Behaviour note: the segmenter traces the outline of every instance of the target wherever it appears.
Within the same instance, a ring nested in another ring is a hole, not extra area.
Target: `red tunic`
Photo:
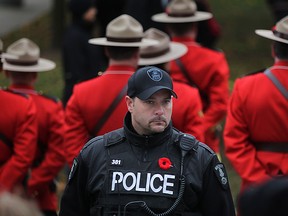
[[[10,190],[14,189],[17,186],[22,184],[23,179],[27,176],[29,167],[30,168],[36,152],[37,134],[37,130],[36,109],[32,99],[30,97],[9,92],[4,90],[0,90],[0,99],[1,103],[0,110],[0,132],[1,136],[0,141],[0,187]],[[7,142],[3,141],[4,136],[7,140]]]
[[[264,151],[256,150],[255,144],[261,145],[264,142],[273,143],[284,142],[288,146],[288,102],[268,77],[262,73],[257,73],[236,80],[230,101],[226,123],[224,131],[225,151],[228,158],[242,179],[242,190],[252,183],[256,183],[270,178],[279,174],[288,174],[288,153],[279,153],[268,151]],[[271,71],[284,86],[288,90],[288,62],[279,62],[272,67]]]
[[[74,86],[73,93],[68,102],[65,110],[66,128],[65,144],[67,153],[67,161],[71,167],[75,156],[77,156],[84,145],[89,139],[97,135],[102,135],[108,132],[122,127],[124,117],[127,112],[127,106],[124,97],[113,111],[97,134],[94,134],[93,131],[97,123],[122,89],[127,85],[129,77],[135,72],[135,67],[127,66],[114,65],[116,66],[111,66],[104,72],[102,76],[83,82]],[[126,91],[124,95],[126,97]]]
[[[38,146],[35,160],[34,160],[27,188],[29,194],[35,196],[36,199],[41,209],[44,210],[56,211],[58,208],[58,202],[55,188],[53,191],[53,181],[65,164],[64,135],[64,110],[61,102],[55,98],[50,97],[40,94],[30,86],[17,85],[13,85],[9,87],[14,91],[29,94],[32,98],[36,106],[37,110],[38,134]]]
[[[227,62],[223,53],[202,47],[191,39],[187,38],[172,38],[173,41],[185,44],[188,48],[188,52],[180,58],[187,71],[189,76],[198,87],[202,100],[204,115],[204,120],[203,129],[206,133],[205,138],[205,143],[211,147],[214,151],[219,152],[219,140],[215,139],[213,131],[218,123],[224,119],[227,111],[227,106],[229,95],[229,87],[228,83],[229,77],[229,68]],[[175,80],[189,84],[188,80],[186,79],[181,70],[177,65],[175,61],[172,61],[170,70],[173,80]],[[208,99],[206,99],[201,95],[206,95]]]
[[[173,126],[182,132],[188,133],[196,137],[200,141],[204,142],[204,134],[202,128],[203,124],[203,120],[202,105],[201,100],[198,89],[190,86],[184,83],[174,81],[173,84],[174,90],[177,94],[178,98],[173,101],[173,105],[172,118]]]

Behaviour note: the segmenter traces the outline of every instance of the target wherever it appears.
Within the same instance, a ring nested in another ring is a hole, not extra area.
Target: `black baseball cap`
[[[128,82],[128,86],[127,95],[132,98],[137,97],[142,100],[146,100],[149,98],[155,93],[160,90],[165,89],[169,90],[172,96],[176,98],[177,98],[177,94],[173,91],[173,85],[172,80],[169,74],[165,71],[161,69],[154,66],[148,66],[139,69],[129,78]]]

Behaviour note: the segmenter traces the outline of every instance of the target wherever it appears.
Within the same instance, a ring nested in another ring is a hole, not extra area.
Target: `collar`
[[[9,86],[9,89],[14,90],[12,91],[26,94],[38,94],[38,93],[34,88],[33,86],[21,84],[13,84]]]
[[[288,66],[288,61],[280,60],[276,62],[275,62],[273,66]]]
[[[136,70],[136,68],[132,66],[126,65],[110,65],[103,74],[103,75],[108,74],[121,74],[125,73],[130,74],[132,75]]]
[[[190,37],[188,37],[182,36],[184,37],[175,36],[177,37],[173,37],[172,40],[174,42],[183,43],[181,44],[190,45],[200,46],[200,44],[195,41],[196,40]]]
[[[124,120],[124,132],[130,144],[140,147],[144,148],[149,147],[158,146],[163,144],[167,142],[171,137],[173,133],[172,129],[173,130],[171,122],[168,126],[163,132],[151,135],[141,135],[137,134],[132,125],[130,112],[127,112],[127,113]]]

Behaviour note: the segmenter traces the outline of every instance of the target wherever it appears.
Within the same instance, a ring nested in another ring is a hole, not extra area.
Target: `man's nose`
[[[161,104],[157,104],[155,108],[155,114],[158,115],[163,115],[164,113],[164,108]]]

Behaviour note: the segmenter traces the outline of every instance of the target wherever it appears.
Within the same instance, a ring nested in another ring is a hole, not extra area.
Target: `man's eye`
[[[167,104],[171,103],[171,100],[169,99],[167,100],[165,100],[166,105]]]

